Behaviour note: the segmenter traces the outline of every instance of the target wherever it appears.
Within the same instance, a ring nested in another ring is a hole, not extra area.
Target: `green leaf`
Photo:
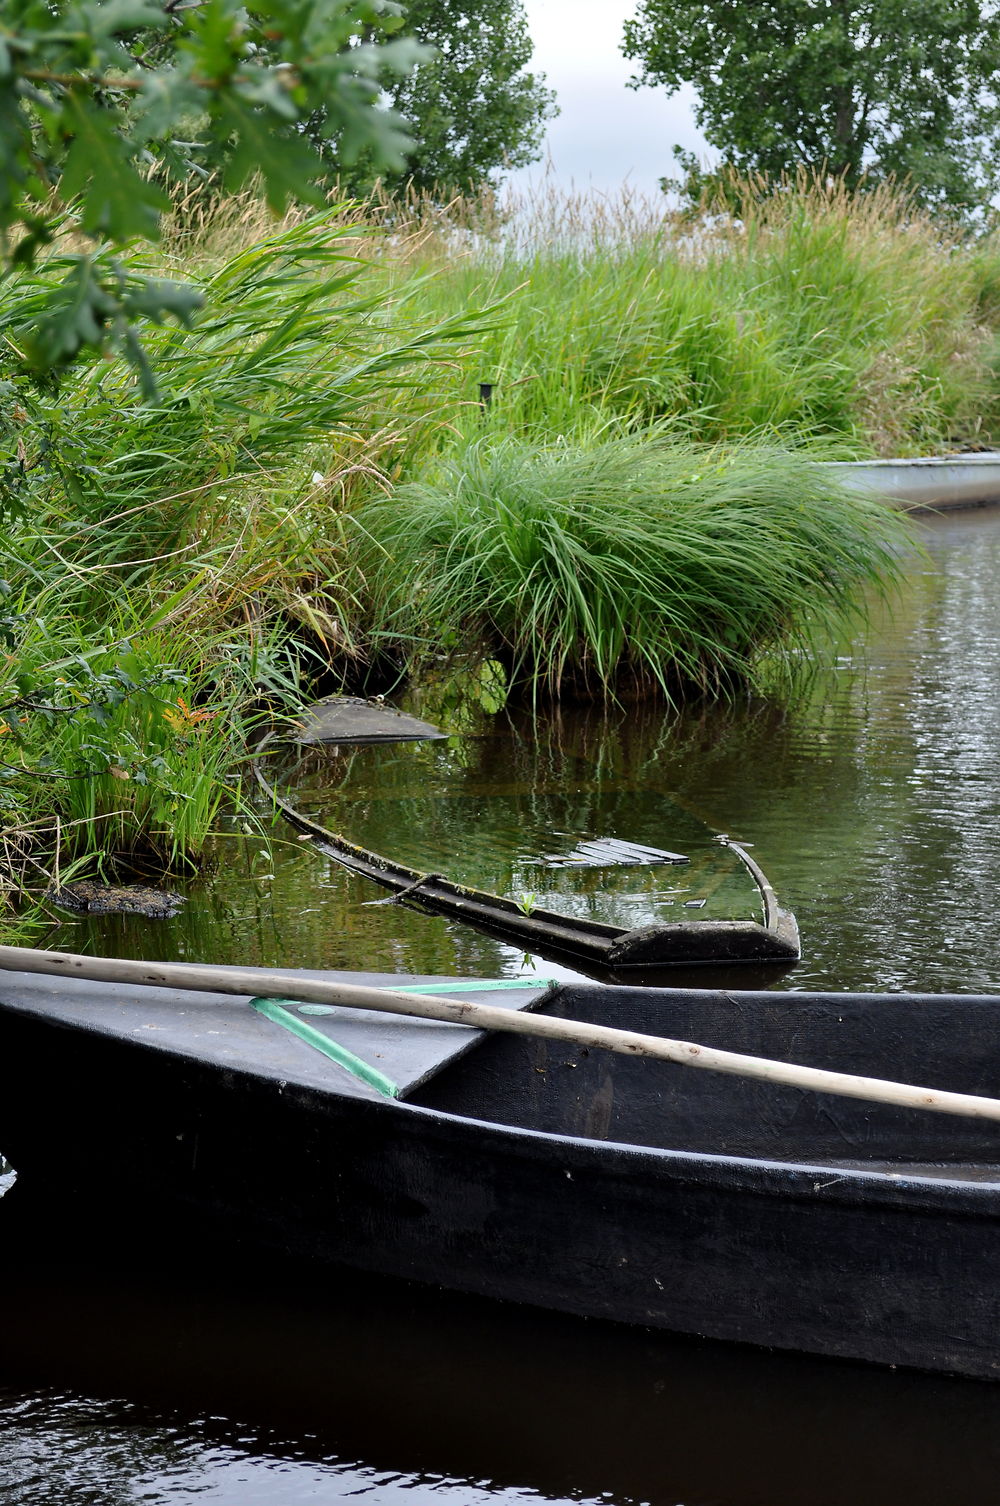
[[[397,169],[412,144],[399,115],[384,106],[383,79],[387,73],[401,75],[429,52],[411,36],[383,45],[386,35],[402,27],[404,8],[394,0],[257,0],[250,10],[236,0],[205,0],[167,7],[162,0],[8,0],[0,30],[0,232],[15,231],[0,243],[2,267],[37,265],[56,225],[50,207],[54,192],[68,209],[57,229],[120,245],[135,239],[156,240],[168,198],[147,171],[157,167],[160,179],[218,172],[230,189],[261,179],[269,205],[279,213],[293,197],[319,206],[325,200],[315,183],[324,170],[309,138],[308,121],[347,155]],[[55,370],[87,347],[121,350],[151,391],[140,321],[189,320],[196,305],[190,292],[150,280],[124,279],[98,257],[45,265],[51,292],[36,294],[18,334],[35,371]]]
[[[145,399],[152,402],[158,395],[152,370],[139,338],[136,321],[145,319],[161,325],[170,317],[189,327],[204,298],[197,289],[177,282],[132,276],[128,278],[116,262],[82,256],[69,259],[69,268],[62,282],[46,289],[32,306],[32,323],[15,326],[16,341],[30,367],[40,373],[64,365],[84,347],[110,347],[120,350],[139,375]]]
[[[204,92],[187,71],[174,67],[144,71],[141,88],[135,99],[133,138],[139,145],[153,139],[170,136],[184,117],[196,118],[204,108]]]
[[[123,306],[128,314],[134,317],[143,316],[161,325],[168,317],[173,317],[185,327],[190,327],[195,313],[204,305],[204,296],[198,289],[188,284],[165,280],[148,278],[134,283],[123,301]]]
[[[139,174],[131,163],[129,151],[110,113],[71,93],[66,99],[63,111],[64,127],[73,137],[61,178],[61,192],[64,200],[82,199],[81,222],[85,230],[105,234],[120,243],[137,236],[152,240],[159,236],[159,214],[170,205],[164,192]]]
[[[163,30],[170,24],[161,7],[152,0],[102,0],[102,4],[87,6],[85,13],[88,29],[94,38],[113,37],[146,29]]]
[[[237,95],[227,94],[220,111],[221,117],[236,139],[225,173],[225,186],[235,192],[256,174],[260,174],[269,206],[277,213],[282,214],[291,196],[320,206],[325,200],[314,181],[322,166],[314,152],[301,137],[290,138],[275,134],[273,121],[264,113],[249,107]]]
[[[97,280],[90,257],[77,257],[62,283],[56,285],[40,303],[34,330],[19,330],[19,343],[25,351],[30,365],[38,369],[45,370],[63,363],[85,345],[98,346],[102,343],[109,318],[115,313],[115,303]]]

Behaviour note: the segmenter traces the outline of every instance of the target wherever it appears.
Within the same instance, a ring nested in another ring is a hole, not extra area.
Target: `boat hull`
[[[0,1146],[20,1173],[9,1207],[45,1208],[68,1241],[106,1242],[120,1254],[135,1239],[196,1261],[207,1230],[227,1241],[234,1255],[268,1250],[580,1315],[786,1349],[986,1377],[1000,1374],[1000,1175],[996,1128],[801,1094],[769,1085],[724,1085],[740,1104],[723,1126],[712,1129],[718,1082],[678,1098],[674,1079],[710,1076],[624,1058],[611,1080],[602,1055],[513,1037],[488,1041],[472,1072],[464,1057],[405,1102],[326,1089],[187,1055],[0,1004]],[[664,1034],[705,1011],[703,1036],[713,1037],[727,1007],[743,1045],[767,1038],[777,1014],[799,1007],[794,995],[701,996],[672,991],[573,988],[563,1003],[578,1018],[585,1003],[627,1025],[662,1009]],[[503,1102],[508,1080],[541,1127],[530,1129],[455,1112],[455,1106]],[[966,1160],[919,1175],[897,1158],[901,1145],[928,1162],[943,1145]],[[628,1125],[633,1136],[675,1145],[627,1143],[611,1138]],[[856,1165],[866,1142],[884,1154],[869,1166]],[[556,1109],[573,1134],[544,1127]],[[985,1167],[978,1182],[966,1175],[970,1163]]]
[[[847,462],[826,462],[828,469],[843,483],[855,489],[885,498],[907,511],[934,511],[1000,504],[1000,454],[984,453],[912,459]]]

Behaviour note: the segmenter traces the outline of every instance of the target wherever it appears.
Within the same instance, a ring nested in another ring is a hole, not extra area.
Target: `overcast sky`
[[[674,171],[671,147],[675,141],[704,158],[712,155],[694,124],[691,93],[686,92],[667,98],[663,90],[646,87],[634,92],[625,86],[635,67],[620,54],[623,22],[637,10],[638,0],[523,0],[535,49],[530,68],[545,74],[548,86],[556,91],[560,114],[549,126],[545,160],[510,177],[516,186],[548,170],[561,185],[614,193],[625,180],[638,190],[655,193],[659,177]]]

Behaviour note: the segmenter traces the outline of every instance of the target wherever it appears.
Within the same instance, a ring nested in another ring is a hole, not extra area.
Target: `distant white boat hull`
[[[885,498],[901,508],[918,511],[970,507],[1000,503],[1000,451],[929,458],[873,460],[854,462],[826,462],[827,466],[844,484]]]

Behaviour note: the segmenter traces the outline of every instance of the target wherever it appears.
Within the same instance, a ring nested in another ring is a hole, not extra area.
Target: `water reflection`
[[[291,792],[293,805],[333,832],[419,872],[443,872],[455,881],[510,898],[528,907],[629,928],[684,919],[683,906],[698,907],[698,918],[763,919],[760,897],[751,878],[733,852],[719,845],[711,831],[666,797],[644,769],[626,775],[560,747],[553,719],[521,725],[507,715],[491,717],[479,736],[392,746],[336,747],[285,758],[271,776]]]
[[[754,1352],[538,1314],[346,1275],[308,1282],[279,1267],[220,1274],[207,1250],[205,1274],[86,1271],[86,1278],[44,1267],[19,1274],[0,1367],[0,1475],[18,1506],[199,1500],[280,1506],[359,1495],[376,1501],[501,1506],[523,1500],[662,1506],[882,1506],[905,1499],[909,1506],[979,1506],[993,1498],[1000,1459],[1000,1387]]]

